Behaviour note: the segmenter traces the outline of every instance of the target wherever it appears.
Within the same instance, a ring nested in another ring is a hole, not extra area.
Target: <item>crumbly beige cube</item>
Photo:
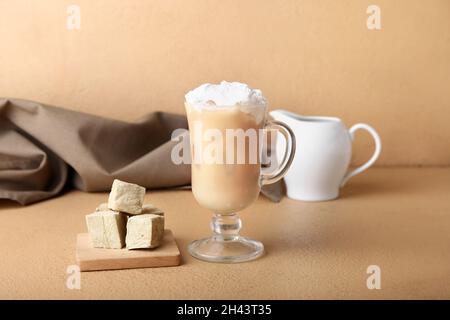
[[[161,243],[163,237],[164,229],[164,217],[159,215],[153,214],[142,214],[134,216],[128,218],[127,227],[126,241],[126,245],[127,249],[135,249],[154,248],[158,247]]]
[[[151,214],[158,215],[164,217],[164,212],[159,208],[151,204],[144,204],[142,210],[141,214]],[[163,225],[163,229],[164,229],[165,219],[162,220]]]
[[[109,210],[108,205],[108,203],[101,203],[96,209],[95,211],[97,212],[100,211],[107,211]]]
[[[142,210],[141,214],[154,214],[162,216],[164,216],[164,212],[159,208],[158,208],[152,204],[144,204],[142,208]]]
[[[125,182],[115,179],[112,185],[111,191],[109,195],[108,204],[108,208],[115,211],[119,211],[134,215],[141,213],[145,192],[145,188],[135,184]]]
[[[124,214],[110,210],[106,210],[104,211],[99,211],[86,215],[86,222],[93,247],[97,248],[120,249],[124,247],[125,245],[126,228],[127,218]]]

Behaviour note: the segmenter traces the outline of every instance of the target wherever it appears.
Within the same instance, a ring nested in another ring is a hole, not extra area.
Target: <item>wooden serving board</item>
[[[92,247],[89,233],[77,234],[76,259],[81,271],[110,270],[120,269],[139,268],[157,267],[176,266],[180,264],[181,260],[180,252],[175,240],[171,231],[166,229],[164,233],[164,237],[162,243],[158,248],[152,249],[127,250],[126,248],[122,249],[110,249],[96,248]]]

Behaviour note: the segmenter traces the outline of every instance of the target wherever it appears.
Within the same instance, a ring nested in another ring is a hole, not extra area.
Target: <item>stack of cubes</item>
[[[150,204],[144,204],[145,188],[135,184],[129,183],[116,179],[113,183],[109,196],[108,203],[104,203],[99,206],[94,213],[86,215],[86,222],[93,247],[99,248],[120,249],[126,246],[127,249],[143,249],[156,248],[161,244],[164,232],[164,212]]]

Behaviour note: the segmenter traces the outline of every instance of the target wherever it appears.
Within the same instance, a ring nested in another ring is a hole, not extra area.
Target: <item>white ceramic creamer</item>
[[[381,150],[381,140],[378,134],[371,126],[361,123],[355,124],[348,130],[339,118],[331,117],[301,116],[285,110],[275,110],[269,113],[274,119],[286,123],[295,134],[297,151],[291,166],[284,178],[286,183],[287,196],[293,199],[307,201],[322,201],[334,199],[339,196],[339,189],[353,176],[362,172],[371,166],[379,157]],[[375,141],[375,151],[371,158],[363,165],[349,172],[349,166],[352,153],[352,142],[355,132],[359,129],[365,129],[371,134]],[[276,139],[277,160],[282,158],[285,143],[284,139]]]

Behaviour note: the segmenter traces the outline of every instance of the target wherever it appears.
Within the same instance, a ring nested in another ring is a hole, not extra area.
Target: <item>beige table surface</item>
[[[298,202],[285,198],[277,205],[262,197],[242,214],[244,234],[263,241],[267,251],[265,256],[254,262],[230,265],[205,263],[196,260],[187,254],[186,247],[189,241],[209,234],[209,212],[198,206],[189,190],[147,192],[147,200],[166,210],[166,225],[173,230],[182,253],[182,265],[178,267],[81,273],[81,290],[66,289],[66,267],[75,263],[75,234],[85,231],[84,216],[107,198],[106,193],[90,194],[74,191],[61,197],[26,207],[18,206],[9,202],[0,202],[0,298],[61,298],[65,299],[88,298],[208,299],[226,299],[375,298],[450,298],[450,168],[420,169],[373,169],[353,179],[342,191],[340,200],[318,203]],[[368,290],[366,286],[367,267],[373,264],[381,267],[381,290]]]

